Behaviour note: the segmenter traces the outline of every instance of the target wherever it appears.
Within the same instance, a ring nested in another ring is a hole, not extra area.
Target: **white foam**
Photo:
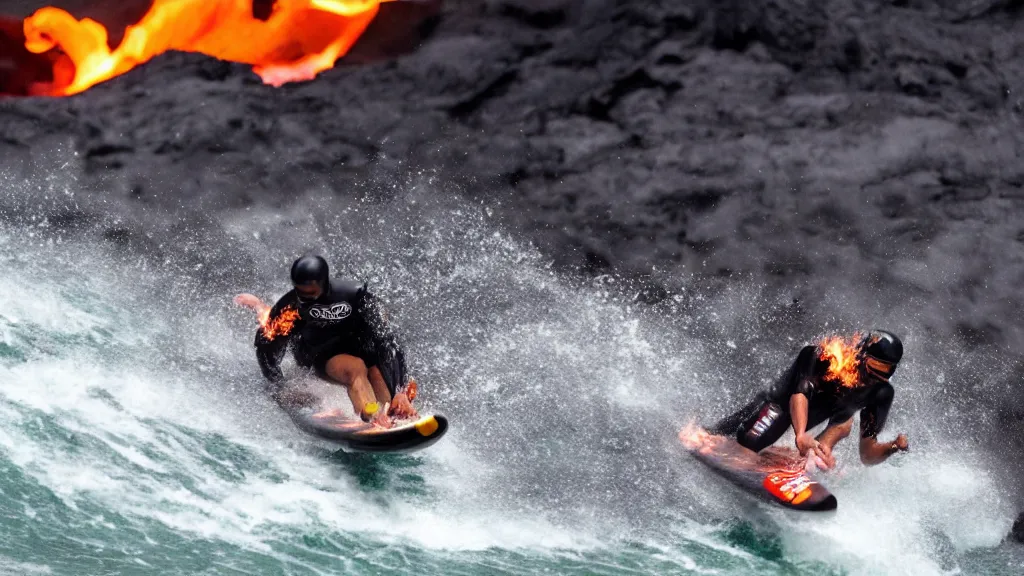
[[[840,501],[835,515],[803,515],[773,510],[771,515],[785,528],[783,535],[787,546],[802,556],[844,566],[851,574],[904,574],[909,576],[947,574],[957,565],[954,553],[974,548],[997,546],[1013,520],[1006,512],[1009,508],[992,476],[968,453],[955,453],[933,446],[912,453],[896,455],[887,463],[873,467],[863,467],[859,464],[846,466],[843,475],[826,483]]]
[[[430,359],[425,370],[443,373],[427,397],[442,406],[461,403],[467,423],[479,415],[481,401],[491,401],[505,420],[478,435],[454,425],[445,440],[417,457],[427,496],[405,495],[395,498],[358,487],[348,470],[324,458],[251,383],[257,373],[252,359],[251,332],[240,336],[226,316],[182,309],[174,318],[163,319],[99,272],[70,299],[60,291],[69,276],[33,275],[57,290],[33,290],[16,275],[0,275],[0,326],[5,343],[29,350],[27,361],[0,366],[0,451],[72,509],[86,500],[136,521],[156,521],[178,532],[270,553],[275,539],[309,533],[354,535],[374,541],[456,552],[501,549],[586,552],[614,547],[636,535],[596,513],[594,525],[569,524],[554,509],[548,518],[514,502],[504,482],[528,482],[530,492],[572,474],[585,481],[598,476],[613,497],[628,500],[644,487],[640,476],[625,477],[617,467],[635,453],[604,453],[587,444],[605,441],[603,424],[575,414],[576,402],[593,411],[678,414],[695,408],[665,401],[698,398],[708,386],[699,378],[700,343],[673,346],[623,305],[607,302],[598,289],[592,293],[559,286],[552,273],[502,235],[483,235],[469,226],[470,253],[452,256],[446,230],[432,229],[428,248],[439,261],[454,261],[451,273],[417,285],[423,292],[411,300],[423,333],[418,351]],[[832,486],[842,503],[836,516],[816,517],[768,512],[783,530],[785,546],[800,559],[817,559],[855,573],[928,574],[946,570],[944,541],[965,548],[992,545],[1009,525],[1006,516],[976,509],[973,489],[995,490],[981,464],[960,455],[916,449],[899,463],[870,469],[851,467]],[[665,541],[658,526],[641,534],[682,570],[703,571],[696,556],[674,548],[677,537],[754,565],[760,559],[719,539],[714,527],[688,522]],[[530,462],[520,428],[533,422],[536,397],[557,401],[546,424],[552,435],[538,441],[573,439],[559,459]],[[477,297],[497,299],[493,309],[466,311],[472,322],[429,305],[444,298],[455,278]],[[41,439],[27,426],[34,422],[58,429],[54,438]],[[594,495],[582,492],[560,501],[584,508]],[[599,428],[600,437],[575,436],[574,426]],[[325,386],[340,407],[348,404],[341,388]],[[84,448],[74,448],[61,434],[76,434]],[[493,294],[488,284],[513,286],[509,293]],[[551,306],[529,301],[551,297]]]
[[[266,532],[286,527],[365,533],[381,541],[403,541],[430,548],[457,550],[481,550],[493,547],[562,547],[579,545],[581,540],[540,521],[495,521],[494,515],[475,516],[465,512],[441,514],[413,503],[395,502],[382,505],[363,495],[330,464],[274,440],[265,444],[239,431],[238,427],[217,425],[215,419],[181,419],[181,415],[225,414],[200,407],[204,400],[172,392],[182,384],[171,379],[164,382],[147,370],[122,371],[121,367],[85,363],[76,358],[45,359],[0,369],[7,384],[4,390],[7,401],[49,416],[60,415],[60,426],[70,434],[91,437],[145,472],[126,470],[108,457],[62,451],[65,447],[43,445],[20,430],[24,415],[5,403],[3,411],[12,413],[0,430],[0,444],[11,459],[72,508],[83,498],[137,518],[151,518],[173,529],[211,539],[220,539],[264,552],[269,551]],[[230,468],[230,463],[213,456],[172,428],[159,435],[149,418],[208,431],[231,433],[230,443],[254,451],[287,478],[282,482],[272,482],[248,475],[240,481],[223,479],[208,470],[208,460]],[[194,490],[166,482],[168,474],[189,478],[197,486]],[[89,392],[102,389],[116,400],[117,406]],[[160,463],[139,451],[141,445],[161,455]],[[228,414],[227,418],[245,418],[240,414]],[[287,432],[283,438],[297,438]]]
[[[18,561],[4,557],[0,557],[0,575],[10,576],[41,575],[53,574],[53,570],[48,565],[24,562]]]

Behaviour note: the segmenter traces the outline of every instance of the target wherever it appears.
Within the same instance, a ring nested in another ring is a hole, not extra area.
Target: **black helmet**
[[[325,259],[319,256],[304,256],[294,261],[291,270],[291,279],[294,286],[306,285],[311,283],[315,283],[319,286],[321,293],[327,291],[330,285],[329,276],[329,266]]]
[[[893,333],[882,330],[873,330],[864,337],[861,342],[861,354],[866,370],[884,380],[888,380],[894,372],[903,355],[903,346],[901,340]]]

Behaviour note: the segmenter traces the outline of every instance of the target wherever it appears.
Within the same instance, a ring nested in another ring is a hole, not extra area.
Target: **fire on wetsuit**
[[[830,426],[846,423],[859,409],[861,438],[874,438],[884,427],[894,395],[894,389],[888,381],[902,355],[902,345],[896,337],[888,332],[876,331],[862,341],[857,361],[864,366],[858,370],[856,385],[846,385],[838,378],[829,373],[829,362],[820,346],[806,346],[801,350],[793,364],[771,388],[761,393],[751,402],[733,414],[721,420],[711,428],[711,432],[722,435],[734,435],[740,444],[756,452],[774,444],[792,424],[790,413],[790,398],[795,394],[803,394],[808,400],[807,431],[827,420]]]
[[[404,354],[397,337],[385,317],[379,300],[367,291],[366,285],[344,280],[324,278],[325,287],[319,297],[311,301],[303,301],[294,289],[282,296],[269,312],[269,318],[257,331],[255,338],[257,357],[264,376],[276,384],[283,380],[280,362],[290,343],[295,362],[300,366],[314,369],[321,377],[325,376],[327,362],[336,355],[347,354],[361,358],[368,368],[375,366],[379,369],[392,396],[404,389],[407,382]]]

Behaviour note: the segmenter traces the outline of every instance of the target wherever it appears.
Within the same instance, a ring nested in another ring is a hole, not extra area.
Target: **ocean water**
[[[908,430],[914,450],[879,467],[864,468],[850,442],[840,448],[840,469],[825,480],[841,503],[834,514],[803,515],[769,507],[737,491],[687,457],[675,437],[685,423],[723,405],[721,357],[692,328],[726,313],[721,300],[707,294],[704,313],[650,314],[610,277],[582,283],[558,276],[539,253],[489,223],[485,208],[429,202],[414,190],[397,205],[333,205],[329,219],[254,211],[224,221],[207,243],[228,239],[258,265],[255,277],[235,274],[211,284],[204,266],[185,266],[176,251],[197,250],[192,242],[165,246],[165,260],[65,236],[53,228],[0,225],[0,574],[580,574],[908,574],[1024,574],[1023,547],[1002,542],[1014,516],[1012,497],[970,435],[951,438],[933,416],[942,410],[924,383],[899,398],[887,431]],[[235,292],[254,291],[269,299],[285,291],[287,263],[302,248],[323,251],[346,274],[364,278],[393,305],[421,386],[422,408],[450,416],[453,428],[437,446],[411,455],[355,455],[340,453],[299,433],[264,395],[252,350],[253,318],[229,303]],[[926,359],[908,362],[896,381],[933,382]],[[764,351],[768,373],[789,359]],[[729,348],[749,346],[739,337]]]

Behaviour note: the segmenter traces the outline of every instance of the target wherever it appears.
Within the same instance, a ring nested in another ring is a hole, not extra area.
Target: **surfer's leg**
[[[834,421],[836,420],[830,420],[825,430],[817,436],[818,443],[826,444],[831,450],[840,441],[849,436],[852,430],[853,422],[853,418],[851,417],[845,420]]]
[[[354,409],[356,413],[362,415],[366,409],[367,405],[376,401],[374,391],[369,379],[366,364],[358,357],[346,354],[339,354],[328,359],[324,367],[324,372],[329,379],[340,384],[346,388]]]
[[[739,444],[751,450],[758,452],[774,444],[787,430],[792,425],[789,413],[776,403],[765,400],[758,408],[741,426],[737,434],[737,440]]]
[[[371,366],[368,371],[368,377],[377,401],[382,404],[391,401],[392,397],[380,369],[376,366]]]
[[[737,434],[743,424],[759,411],[765,400],[763,396],[760,395],[734,413],[720,420],[707,429],[713,434],[724,436],[733,436]]]

